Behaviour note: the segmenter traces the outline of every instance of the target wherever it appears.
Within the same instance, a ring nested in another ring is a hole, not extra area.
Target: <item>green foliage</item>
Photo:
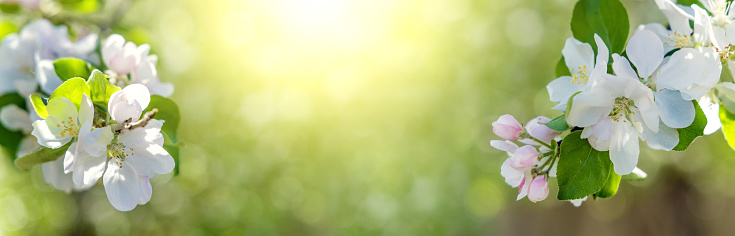
[[[562,56],[557,64],[556,69],[556,77],[569,76],[571,76],[571,74],[568,67],[567,66],[563,56]]]
[[[85,14],[92,13],[93,13],[99,9],[101,5],[100,4],[100,0],[60,0],[59,3],[61,3],[63,7],[67,10]]]
[[[84,79],[80,78],[73,78],[66,81],[57,88],[50,96],[49,100],[52,100],[56,98],[63,97],[67,98],[74,103],[77,108],[79,109],[83,94],[87,94],[88,98],[90,95],[90,87]]]
[[[18,13],[20,10],[20,6],[17,4],[19,3],[0,3],[0,11],[3,13],[8,13],[12,14],[13,13]]]
[[[722,125],[722,132],[728,144],[731,148],[735,149],[735,115],[727,110],[725,106],[720,105],[719,115]]]
[[[54,149],[43,147],[40,149],[17,159],[15,161],[16,166],[24,170],[28,170],[35,165],[55,160],[63,155],[72,143],[71,141],[60,148]]]
[[[34,93],[30,95],[30,100],[33,107],[40,118],[46,119],[48,116],[48,112],[46,106],[46,104],[43,99],[40,95]]]
[[[155,108],[159,110],[154,118],[165,121],[161,130],[164,136],[165,142],[164,148],[172,155],[176,164],[174,171],[177,175],[179,171],[179,147],[180,145],[177,138],[177,131],[180,120],[180,114],[179,109],[175,102],[169,99],[156,95],[151,96],[151,101],[149,105],[143,113],[150,111]]]
[[[90,98],[94,104],[100,104],[106,107],[109,101],[110,96],[114,93],[121,90],[121,88],[111,83],[106,75],[99,71],[100,70],[95,69],[91,73],[87,82],[90,88]]]
[[[695,118],[692,124],[685,128],[677,129],[679,136],[679,142],[673,150],[678,151],[682,151],[686,150],[693,141],[698,137],[704,135],[704,129],[707,123],[707,120],[701,108],[696,101],[691,101],[694,103],[695,111]]]
[[[597,197],[604,198],[609,198],[613,196],[617,193],[621,179],[621,176],[615,173],[613,169],[613,168],[612,164],[609,171],[610,173],[606,182],[602,189],[599,192],[595,193],[596,198]]]
[[[174,175],[178,175],[180,171],[179,151],[179,146],[175,145],[164,144],[163,148],[173,157],[175,162]]]
[[[566,122],[565,114],[561,114],[563,115],[557,117],[546,123],[542,123],[551,129],[557,131],[561,132],[569,130],[570,128]]]
[[[20,142],[23,137],[23,133],[19,131],[12,131],[7,129],[2,125],[0,125],[0,144],[8,157],[14,160]],[[13,104],[21,108],[25,108],[25,104],[24,100],[21,96],[16,93],[11,93],[0,96],[0,109],[8,105]]]
[[[1,38],[9,34],[16,32],[17,28],[15,24],[13,22],[7,21],[0,21],[0,38]]]
[[[80,59],[74,58],[60,58],[53,62],[54,68],[56,73],[62,81],[77,77],[84,78],[89,77],[92,70],[92,66],[88,63]]]
[[[613,168],[607,151],[601,152],[593,149],[587,139],[581,139],[581,131],[575,131],[564,138],[561,145],[561,151],[558,164],[557,175],[559,190],[557,197],[560,200],[570,200],[579,199],[599,192],[605,185]]]
[[[622,53],[626,42],[630,26],[626,9],[618,0],[579,0],[574,8],[571,25],[573,36],[580,41],[590,43],[595,51],[598,49],[594,39],[594,34],[598,34],[610,50],[611,53]]]
[[[679,1],[674,1],[678,4],[686,6],[692,6],[690,5],[695,4],[704,9],[705,9],[704,7],[699,0],[677,0]]]

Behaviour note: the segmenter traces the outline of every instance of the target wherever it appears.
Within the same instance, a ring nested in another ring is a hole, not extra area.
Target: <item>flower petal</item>
[[[50,100],[47,106],[48,115],[62,120],[66,120],[69,118],[73,119],[78,117],[78,113],[77,107],[67,98],[63,97],[59,97],[54,99]]]
[[[31,132],[33,128],[30,119],[29,113],[21,109],[17,105],[11,104],[0,109],[0,121],[8,130],[21,131],[26,134]]]
[[[81,187],[86,186],[90,186],[94,185],[97,181],[103,174],[107,165],[107,156],[92,156],[87,153],[81,152],[77,157],[73,169],[73,180],[75,185]]]
[[[39,145],[37,140],[34,136],[30,135],[29,135],[22,138],[20,143],[16,154],[16,158],[20,158],[21,157],[29,154],[34,151],[38,150],[41,146]]]
[[[143,109],[147,108],[150,102],[150,93],[148,89],[145,85],[139,84],[130,84],[121,90],[122,92],[126,94],[127,98],[136,101],[140,106]]]
[[[147,204],[145,203],[149,202],[152,196],[152,187],[149,181],[149,177],[145,176],[140,176],[140,178],[141,197],[138,203],[140,205]]]
[[[613,123],[613,133],[610,144],[610,158],[614,166],[615,173],[622,175],[629,174],[637,165],[639,154],[639,146],[638,133],[631,123],[619,121]]]
[[[132,154],[125,159],[125,162],[135,169],[138,174],[146,176],[149,176],[153,174],[167,174],[174,170],[175,163],[172,156],[162,147],[158,145],[150,145],[142,149],[138,148],[133,149]]]
[[[715,39],[708,40],[710,35],[712,32],[713,28],[711,23],[711,19],[707,12],[703,9],[696,5],[692,5],[694,13],[694,20],[693,18],[694,25],[694,31],[692,36],[694,43],[702,43],[710,41],[717,46]],[[720,28],[719,26],[715,28]]]
[[[113,207],[120,211],[129,211],[135,208],[140,200],[141,196],[141,190],[139,176],[132,167],[124,163],[119,165],[113,161],[109,161],[103,178],[103,182],[108,199]]]
[[[604,41],[598,36],[600,35],[595,34],[594,37],[596,43],[598,48],[597,53],[596,59],[595,70],[599,68],[603,70],[602,72],[607,72],[607,66],[610,55],[609,50],[606,45]]]
[[[111,142],[114,137],[110,125],[105,127],[96,129],[92,131],[86,138],[84,150],[90,155],[96,157],[105,155],[107,151],[107,147]]]
[[[562,54],[564,58],[566,64],[568,68],[577,70],[578,72],[581,68],[586,67],[592,69],[594,65],[594,52],[592,48],[589,43],[584,43],[572,37],[571,37],[566,40],[564,48],[562,50]]]
[[[635,33],[629,41],[626,50],[629,59],[637,68],[639,77],[644,78],[648,78],[660,65],[664,57],[664,53],[663,44],[656,34],[654,32],[647,30],[642,30]]]
[[[641,139],[647,142],[648,146],[653,149],[657,150],[661,150],[670,151],[679,144],[679,135],[676,129],[667,126],[660,120],[659,128],[659,132],[654,132],[644,125],[643,133],[641,135]]]
[[[644,85],[637,80],[629,79],[626,83],[625,93],[625,97],[633,99],[635,106],[639,111],[643,122],[655,132],[659,131],[658,130],[659,118],[659,113],[657,105],[656,107],[653,91],[645,85]]]
[[[505,182],[512,187],[518,187],[520,184],[524,176],[523,177],[523,172],[511,167],[510,164],[511,161],[509,157],[502,165],[501,168],[501,175],[505,178]]]
[[[664,88],[672,90],[679,90],[684,89],[692,85],[694,82],[693,78],[699,78],[702,74],[705,67],[705,59],[702,54],[695,49],[691,48],[684,48],[677,51],[670,56],[668,61],[662,65],[659,72],[655,76],[655,80],[659,88]]]
[[[659,8],[666,17],[671,27],[672,31],[677,31],[684,35],[688,35],[692,33],[692,30],[689,24],[689,20],[693,18],[693,10],[689,7],[683,6],[676,4],[669,0],[655,0],[655,1]]]
[[[610,112],[614,103],[614,98],[608,93],[604,91],[585,91],[574,97],[572,106],[567,118],[567,122],[572,125],[580,127],[586,127],[594,124],[599,121],[602,117],[607,116]]]
[[[682,98],[680,92],[666,89],[663,89],[655,93],[655,102],[658,107],[660,117],[664,124],[672,128],[685,128],[693,123],[695,116],[695,111],[693,103]]]
[[[53,64],[53,60],[42,60],[37,62],[36,73],[36,78],[38,81],[42,90],[47,94],[51,94],[56,88],[60,86],[63,82],[56,73]]]
[[[719,116],[719,112],[720,106],[711,96],[707,95],[701,98],[698,102],[705,115],[707,119],[707,124],[704,130],[704,135],[709,135],[715,132],[721,128],[721,121]]]
[[[64,173],[68,174],[72,171],[76,157],[78,156],[78,150],[77,152],[78,146],[78,142],[73,142],[66,151],[64,156],[63,157],[63,167]]]
[[[69,176],[63,173],[63,159],[65,158],[60,157],[53,161],[47,162],[41,164],[41,171],[45,182],[50,185],[59,190],[69,193],[74,189],[74,185],[71,180]]]
[[[513,153],[515,150],[519,148],[519,146],[512,142],[508,140],[491,140],[490,143],[491,146],[499,150],[504,151],[509,153]]]
[[[667,53],[673,49],[674,49],[673,45],[675,45],[675,40],[674,42],[671,38],[670,39],[668,34],[673,33],[666,28],[666,27],[659,23],[650,23],[648,24],[641,25],[636,29],[639,30],[649,30],[655,33],[664,44],[663,43],[664,52]]]
[[[572,82],[572,76],[562,76],[550,82],[546,87],[550,97],[550,101],[558,103],[566,103],[571,96],[575,93],[582,90],[585,87],[582,87],[577,84]]]
[[[78,121],[80,125],[85,123],[88,122],[93,123],[94,111],[92,102],[87,95],[88,94],[83,94],[78,115]]]
[[[624,57],[620,56],[617,54],[613,54],[612,57],[613,57],[613,61],[612,68],[616,75],[631,78],[637,79],[639,77],[638,76],[631,66],[630,62]]]
[[[569,200],[570,204],[571,203],[576,207],[582,206],[581,205],[582,203],[587,200],[587,197],[585,197],[581,199]]]
[[[58,148],[64,145],[69,142],[73,138],[69,136],[61,137],[57,132],[55,133],[51,131],[48,123],[52,123],[52,120],[48,119],[46,120],[40,120],[33,123],[33,128],[32,135],[38,139],[38,143],[42,146],[54,149]]]

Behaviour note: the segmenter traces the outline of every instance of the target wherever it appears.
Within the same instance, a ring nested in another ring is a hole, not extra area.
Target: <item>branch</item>
[[[120,123],[113,125],[112,127],[116,133],[120,133],[121,131],[125,129],[130,130],[137,128],[146,126],[150,120],[154,118],[158,111],[158,109],[154,108],[154,109],[150,111],[145,113],[141,119],[135,122],[132,122],[130,118]]]

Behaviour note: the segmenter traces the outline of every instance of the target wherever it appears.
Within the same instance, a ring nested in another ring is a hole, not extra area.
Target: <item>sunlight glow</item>
[[[273,1],[275,9],[279,16],[283,18],[281,23],[286,27],[306,33],[326,33],[350,26],[349,15],[351,1],[331,0],[277,0]]]

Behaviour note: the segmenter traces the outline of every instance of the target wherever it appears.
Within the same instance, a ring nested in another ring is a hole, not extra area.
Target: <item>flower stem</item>
[[[540,144],[545,146],[550,149],[553,149],[551,145],[540,140],[530,135],[528,137],[533,140]]]

